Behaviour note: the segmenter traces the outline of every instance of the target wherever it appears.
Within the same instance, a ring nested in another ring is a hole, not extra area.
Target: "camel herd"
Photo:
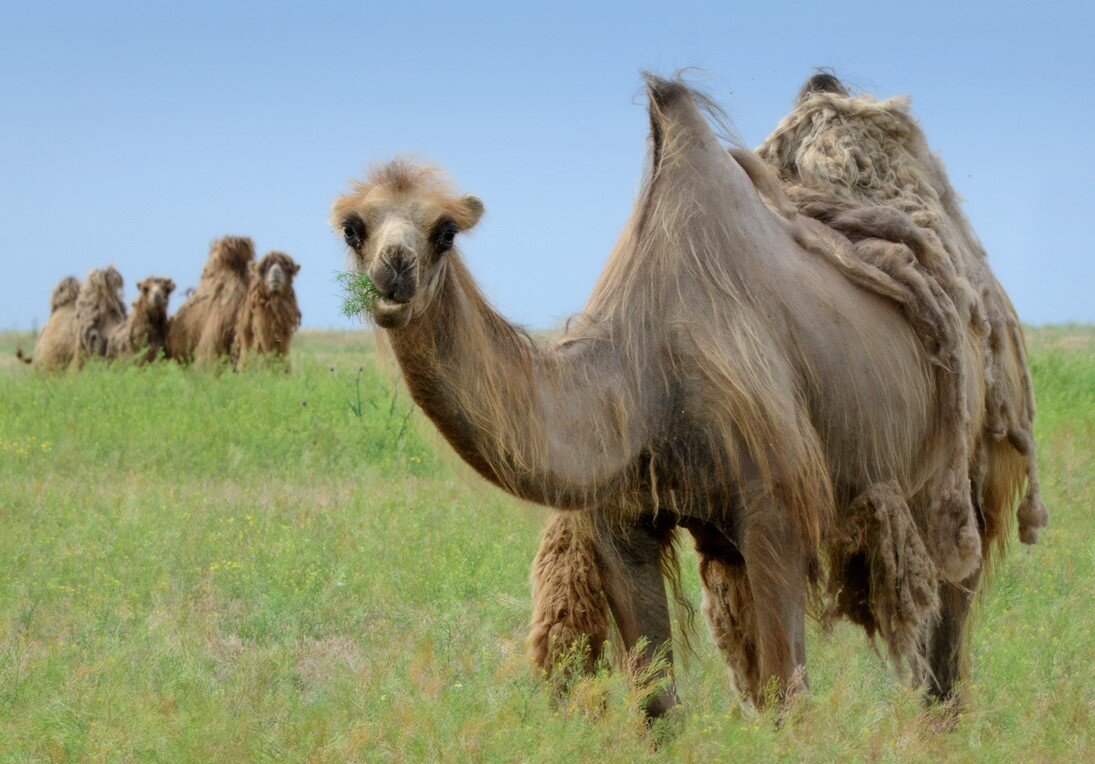
[[[153,276],[137,282],[138,294],[128,314],[122,298],[123,278],[113,266],[92,270],[82,283],[72,276],[65,277],[53,289],[50,302],[51,315],[39,335],[31,358],[17,351],[19,359],[45,371],[82,367],[88,358],[129,359],[142,364],[162,357],[186,363],[216,363],[226,358],[237,370],[257,356],[286,357],[293,334],[302,320],[292,282],[300,267],[289,255],[275,250],[256,261],[253,241],[248,237],[225,236],[213,242],[198,285],[172,317],[168,317],[168,303],[176,284],[169,277]]]
[[[614,621],[631,668],[658,674],[645,712],[657,717],[674,705],[669,595],[679,582],[675,539],[686,533],[696,545],[707,620],[740,694],[761,705],[774,685],[783,699],[806,687],[805,627],[808,605],[827,623],[843,618],[863,627],[933,700],[950,701],[965,675],[968,615],[987,563],[1015,522],[1021,542],[1034,543],[1049,517],[1039,495],[1033,432],[1034,399],[1018,316],[993,272],[945,171],[904,100],[853,95],[833,76],[810,77],[789,113],[756,152],[726,148],[710,127],[719,107],[681,81],[648,77],[651,158],[635,207],[584,310],[553,339],[531,336],[493,310],[462,258],[455,238],[476,226],[485,208],[479,197],[455,192],[439,169],[400,159],[379,166],[334,202],[332,222],[342,233],[354,271],[376,288],[367,310],[414,399],[461,458],[489,481],[518,497],[554,508],[533,567],[532,659],[548,674],[574,649],[594,668]],[[226,237],[214,241],[197,289],[169,320],[170,278],[146,278],[127,316],[116,269],[93,270],[81,285],[67,277],[53,289],[50,317],[28,362],[46,368],[79,367],[91,356],[244,364],[255,354],[285,354],[300,319],[292,281],[300,266],[280,251],[256,260],[250,238]]]

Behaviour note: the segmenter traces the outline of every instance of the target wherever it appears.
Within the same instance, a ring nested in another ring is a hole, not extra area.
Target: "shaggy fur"
[[[105,269],[93,269],[81,284],[75,305],[75,319],[76,329],[73,356],[73,364],[79,369],[89,357],[106,357],[110,334],[126,322],[126,310],[122,297],[124,282],[121,274],[111,265]]]
[[[528,641],[530,656],[535,664],[549,674],[566,652],[578,646],[582,653],[582,666],[588,673],[596,665],[608,636],[607,604],[604,599],[600,563],[588,518],[573,514],[556,513],[544,531],[532,570],[533,613]]]
[[[197,288],[178,310],[172,319],[168,335],[167,350],[169,357],[184,362],[212,363],[221,357],[229,355],[233,345],[236,328],[248,289],[250,276],[249,268],[254,259],[254,246],[251,238],[227,236],[213,242]]]
[[[79,282],[74,276],[68,276],[57,283],[52,291],[50,301],[50,316],[37,338],[32,357],[25,356],[20,348],[16,353],[17,357],[25,363],[31,364],[36,368],[50,370],[68,367],[72,361],[76,342],[75,306],[80,286]]]
[[[957,428],[977,445],[969,458],[979,510],[996,523],[1023,478],[1019,460],[994,440],[982,446],[987,389],[963,371],[979,360],[980,342],[950,343],[955,313],[967,322],[975,304],[961,289],[952,297],[935,277],[937,248],[908,210],[847,218],[839,231],[795,213],[796,198],[757,159],[725,152],[700,109],[716,107],[680,82],[649,78],[652,161],[633,213],[584,310],[553,343],[536,342],[491,309],[452,244],[452,234],[474,227],[484,209],[478,198],[453,194],[439,171],[398,160],[379,169],[335,203],[332,219],[347,240],[353,267],[368,275],[380,293],[371,310],[414,398],[461,457],[487,479],[518,496],[589,517],[578,542],[558,518],[550,524],[533,573],[536,602],[532,651],[540,665],[551,666],[551,633],[572,637],[580,614],[589,621],[588,645],[600,642],[599,612],[603,595],[634,668],[646,666],[671,636],[663,563],[677,526],[695,537],[705,588],[705,613],[744,693],[760,703],[769,679],[787,693],[804,681],[806,607],[812,598],[838,599],[855,584],[863,597],[840,611],[877,631],[897,658],[924,669],[917,676],[952,677],[933,686],[940,697],[951,693],[966,611],[946,609],[931,592],[947,578],[928,552],[971,554],[957,491],[970,484],[969,470],[955,476],[956,438],[939,423],[958,412]],[[1002,400],[1023,402],[1023,366],[1014,349],[1018,336],[1001,333]],[[880,251],[867,267],[848,266],[857,244],[869,238],[913,252]],[[668,673],[646,709],[656,715],[676,702]],[[839,565],[839,586],[822,586],[820,552]],[[888,224],[888,238],[857,235]],[[958,351],[964,364],[939,373]],[[948,546],[939,529],[957,534]]]
[[[808,80],[793,111],[757,151],[784,180],[784,191],[803,214],[826,223],[847,239],[846,244],[826,248],[850,279],[899,303],[935,363],[941,402],[937,431],[947,453],[948,468],[939,473],[928,517],[919,517],[934,561],[949,580],[959,582],[981,567],[981,548],[975,502],[982,486],[971,484],[968,426],[972,408],[984,406],[987,418],[978,440],[1009,438],[1024,465],[1029,487],[1018,512],[1020,539],[1031,544],[1049,518],[1039,497],[1032,431],[1033,398],[1018,318],[988,266],[986,254],[971,230],[940,160],[928,150],[926,141],[905,100],[878,101],[868,97],[851,97],[834,77],[824,73]],[[996,517],[984,521],[993,529],[1004,526]],[[969,390],[985,391],[971,401]]]
[[[267,254],[257,263],[252,263],[249,288],[236,325],[233,353],[238,368],[244,368],[251,356],[264,354],[280,358],[287,356],[292,336],[302,320],[293,285],[294,278],[301,268],[288,254],[274,251]]]
[[[138,295],[125,322],[117,326],[109,335],[106,354],[110,359],[134,356],[139,363],[146,363],[154,360],[166,351],[166,342],[169,324],[167,313],[170,295],[175,287],[173,280],[165,277],[150,277],[138,283]]]

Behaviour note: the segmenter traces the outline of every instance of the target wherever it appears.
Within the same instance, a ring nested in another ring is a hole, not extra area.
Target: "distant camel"
[[[51,294],[50,305],[51,311],[50,316],[37,338],[32,357],[25,356],[21,348],[16,351],[17,357],[25,363],[32,364],[36,368],[47,370],[67,368],[72,361],[76,339],[75,306],[79,290],[79,282],[74,276],[67,276],[55,285]]]
[[[77,368],[81,368],[89,357],[106,357],[109,337],[126,319],[126,309],[121,295],[124,284],[122,276],[112,265],[104,269],[93,269],[81,284],[75,306],[76,333],[72,363]]]
[[[237,322],[249,285],[249,267],[254,259],[254,246],[251,238],[227,236],[213,242],[197,288],[178,310],[171,321],[167,342],[168,357],[186,362],[210,363],[221,357],[228,356],[232,348]]]
[[[283,252],[271,251],[251,267],[250,284],[236,326],[233,351],[237,368],[243,368],[255,355],[282,358],[287,356],[291,339],[302,319],[292,282],[301,267]]]
[[[116,326],[109,336],[106,355],[110,358],[130,357],[136,354],[139,362],[147,363],[164,354],[169,324],[167,314],[169,298],[175,287],[174,280],[164,277],[150,277],[137,283],[138,295],[125,322]]]

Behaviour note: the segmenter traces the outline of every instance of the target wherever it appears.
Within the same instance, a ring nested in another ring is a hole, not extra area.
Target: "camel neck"
[[[617,480],[639,450],[636,422],[620,422],[619,413],[624,397],[633,397],[626,376],[612,353],[593,348],[563,351],[537,342],[492,309],[465,267],[455,254],[446,265],[436,297],[407,327],[386,332],[412,396],[460,456],[487,479],[522,498],[559,507],[585,507]]]

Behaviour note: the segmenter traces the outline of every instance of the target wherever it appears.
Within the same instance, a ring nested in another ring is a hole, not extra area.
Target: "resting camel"
[[[74,276],[67,276],[57,283],[51,292],[50,305],[51,312],[36,341],[32,357],[25,356],[21,348],[17,350],[16,355],[20,360],[37,368],[48,370],[67,368],[72,361],[76,339],[75,306],[80,287],[79,282]]]
[[[244,368],[254,356],[282,359],[288,354],[291,338],[302,320],[292,282],[301,268],[290,256],[282,252],[270,251],[258,262],[251,265],[250,284],[237,321],[232,354],[238,369]]]
[[[846,261],[858,255],[852,239],[797,210],[788,198],[774,204],[783,183],[763,161],[728,154],[703,114],[715,106],[679,81],[648,77],[651,161],[633,212],[583,312],[552,342],[534,339],[493,311],[455,247],[456,236],[475,227],[485,209],[477,197],[455,194],[438,170],[400,160],[379,167],[334,203],[332,219],[347,243],[353,267],[376,288],[369,312],[391,350],[413,398],[460,456],[488,480],[512,494],[555,508],[533,566],[532,658],[548,672],[569,645],[585,645],[588,666],[596,660],[613,619],[633,667],[646,666],[672,639],[665,581],[677,528],[691,534],[699,559],[706,617],[741,694],[760,704],[772,679],[784,696],[806,685],[805,622],[809,600],[824,600],[827,616],[847,616],[878,637],[934,698],[950,698],[961,675],[966,620],[985,554],[1001,538],[1028,470],[1026,449],[990,425],[985,375],[942,372],[897,276],[854,278]],[[939,476],[953,467],[954,426],[970,445],[967,481],[978,519],[973,540],[962,525],[937,524]],[[1003,331],[995,351],[999,394],[1022,405],[1026,374],[1019,334]],[[987,344],[971,330],[952,346],[967,370],[987,367]],[[669,668],[644,708],[658,716],[678,702]],[[948,424],[956,377],[969,410]]]
[[[254,259],[254,244],[248,237],[225,236],[213,242],[197,288],[176,312],[171,321],[167,341],[167,353],[170,358],[186,362],[192,361],[207,364],[229,355],[233,344],[236,326],[249,284],[249,268]]]
[[[75,337],[72,363],[77,368],[82,368],[88,357],[106,357],[109,337],[120,326],[124,325],[127,316],[122,294],[124,283],[123,277],[112,265],[104,269],[93,269],[81,283],[75,305]]]
[[[165,352],[169,324],[167,313],[169,298],[176,285],[172,279],[164,277],[150,277],[138,282],[138,296],[132,305],[132,310],[124,322],[116,326],[108,336],[106,354],[109,359],[135,356],[137,361],[143,363],[151,362]]]

